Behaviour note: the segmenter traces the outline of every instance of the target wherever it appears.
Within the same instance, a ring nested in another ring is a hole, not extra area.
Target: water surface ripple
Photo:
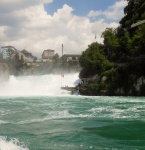
[[[41,96],[39,97],[0,97],[0,149],[3,150],[72,150],[86,150],[90,149],[101,150],[145,150],[145,97],[105,97],[101,96],[95,97],[69,96]]]

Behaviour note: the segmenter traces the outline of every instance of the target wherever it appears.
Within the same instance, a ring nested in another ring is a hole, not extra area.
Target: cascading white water
[[[5,137],[1,137],[0,135],[0,150],[30,150],[23,145],[21,144],[20,143],[18,139],[12,139],[8,141],[7,140]]]
[[[47,96],[66,95],[70,95],[70,92],[63,90],[61,90],[61,86],[76,86],[80,81],[78,75],[78,73],[74,73],[76,74],[72,74],[64,75],[64,77],[61,77],[61,75],[56,75],[50,74],[52,75],[33,76],[24,76],[18,77],[10,76],[10,77],[9,81],[4,83],[0,85],[0,96]]]

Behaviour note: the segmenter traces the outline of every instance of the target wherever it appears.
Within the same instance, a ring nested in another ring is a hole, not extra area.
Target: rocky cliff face
[[[129,96],[145,96],[145,76],[137,76],[133,75],[128,78],[127,82],[125,82],[121,85],[123,86],[117,85],[114,88],[114,84],[107,83],[106,81],[108,80],[106,76],[101,77],[97,76],[94,76],[89,78],[85,78],[84,80],[84,84],[80,89],[80,91],[79,91],[81,95],[96,96]],[[112,82],[114,82],[113,80]]]
[[[7,81],[9,78],[9,69],[8,65],[4,63],[0,63],[0,82]]]

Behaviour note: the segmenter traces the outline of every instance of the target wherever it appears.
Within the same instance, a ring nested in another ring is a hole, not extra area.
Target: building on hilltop
[[[48,60],[53,58],[55,50],[51,50],[49,48],[48,50],[44,50],[42,54],[42,59],[44,60],[48,59]]]
[[[1,48],[1,52],[4,60],[5,59],[10,58],[13,53],[17,51],[17,49],[15,47],[11,46],[4,46],[2,47]]]
[[[13,54],[11,58],[14,59],[18,56],[15,55],[18,55],[20,60],[23,58],[24,61],[27,62],[33,62],[35,58],[36,57],[32,56],[32,54],[27,51],[25,49],[21,51],[18,50]]]
[[[31,61],[34,60],[34,56],[31,56],[33,55],[24,49],[20,52],[24,54],[27,59]]]

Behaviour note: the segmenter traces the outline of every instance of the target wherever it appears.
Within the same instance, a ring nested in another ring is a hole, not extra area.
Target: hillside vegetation
[[[127,0],[128,4],[124,9],[124,17],[120,21],[120,26],[114,29],[112,28],[108,28],[101,34],[104,39],[103,45],[97,42],[93,43],[82,53],[80,60],[80,64],[82,68],[80,74],[80,78],[88,78],[92,77],[95,80],[89,82],[81,88],[80,93],[86,95],[145,95],[145,69],[144,71],[145,65],[145,7],[145,0],[132,1],[134,0]],[[97,76],[96,80],[94,76]]]

